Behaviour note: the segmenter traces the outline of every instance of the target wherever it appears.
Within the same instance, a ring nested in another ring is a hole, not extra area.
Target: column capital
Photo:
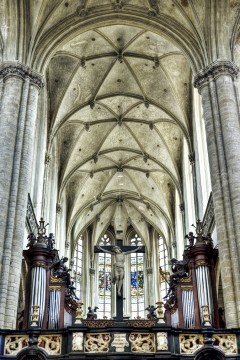
[[[5,62],[1,64],[0,69],[0,78],[4,79],[10,76],[16,76],[20,77],[24,79],[29,78],[31,83],[35,85],[39,88],[42,88],[44,85],[43,78],[40,74],[33,70],[29,67],[17,61],[8,61],[10,62]]]
[[[218,76],[225,75],[229,75],[233,78],[236,78],[238,74],[239,70],[238,66],[233,62],[228,60],[222,60],[218,59],[213,62],[205,67],[205,68],[201,70],[194,76],[194,80],[193,85],[200,91],[202,87],[208,84],[209,80],[217,78]]]

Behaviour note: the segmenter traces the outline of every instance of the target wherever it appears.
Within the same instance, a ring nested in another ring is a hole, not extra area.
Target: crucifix
[[[94,252],[96,253],[103,252],[108,253],[114,256],[115,260],[112,273],[113,275],[112,280],[112,284],[116,284],[117,292],[117,297],[116,302],[117,308],[116,321],[123,321],[123,303],[122,288],[124,276],[125,255],[132,253],[145,253],[145,247],[141,246],[129,246],[123,245],[122,231],[118,230],[117,233],[117,245],[113,246],[94,246]]]

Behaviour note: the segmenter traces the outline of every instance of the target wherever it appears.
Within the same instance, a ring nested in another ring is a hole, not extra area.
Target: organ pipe
[[[212,300],[211,291],[212,293],[210,278],[209,270],[208,266],[204,265],[201,265],[196,268],[197,287],[198,293],[199,306],[201,310],[202,306],[207,305],[209,309],[210,318],[211,316],[212,318]],[[201,318],[202,316],[202,309],[201,311]]]
[[[37,266],[32,268],[31,273],[31,295],[30,306],[29,321],[31,321],[32,310],[32,306],[34,305],[38,305],[39,307],[39,326],[41,327],[45,310],[45,306],[46,286],[46,269],[40,266]]]

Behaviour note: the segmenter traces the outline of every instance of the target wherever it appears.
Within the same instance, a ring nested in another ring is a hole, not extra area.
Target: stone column
[[[219,245],[219,252],[225,309],[226,321],[228,327],[236,327],[240,326],[240,278],[239,274],[240,254],[240,166],[239,158],[240,150],[240,126],[239,117],[238,98],[236,90],[235,79],[238,73],[238,68],[233,62],[225,60],[216,60],[198,73],[195,77],[194,82],[194,86],[198,88],[199,92],[202,96],[202,102],[206,131],[207,143],[210,166],[213,199],[215,212],[215,216]]]
[[[155,307],[155,303],[156,299],[154,297],[153,276],[153,268],[151,267],[147,267],[146,272],[145,290],[146,291],[147,289],[147,292],[145,298],[145,303],[146,307],[149,305],[154,305]]]
[[[43,84],[40,75],[34,72],[28,67],[17,62],[9,62],[1,64],[0,71],[0,76],[3,82],[0,112],[0,141],[1,145],[0,150],[0,199],[1,203],[0,224],[1,228],[0,239],[0,286],[1,290],[0,297],[0,327],[15,328],[21,265],[21,258],[26,215],[27,195],[30,188],[32,161],[38,93]]]
[[[90,283],[90,299],[91,303],[89,305],[87,304],[89,306],[94,307],[97,305],[95,304],[97,296],[95,298],[96,293],[95,288],[96,283],[95,278],[96,271],[95,268],[91,268],[89,269]],[[87,308],[86,311],[87,313]]]

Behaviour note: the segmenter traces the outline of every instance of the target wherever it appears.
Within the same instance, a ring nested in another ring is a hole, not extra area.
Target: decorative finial
[[[157,318],[159,319],[158,323],[165,323],[164,318],[164,312],[163,307],[164,303],[161,301],[157,302],[156,301],[157,308],[156,312],[157,314]]]
[[[202,308],[202,315],[203,319],[202,324],[204,327],[210,327],[212,326],[209,313],[209,309],[207,305],[204,305],[200,308]]]
[[[33,311],[31,318],[31,322],[30,326],[33,327],[37,327],[39,326],[38,322],[39,324],[39,308],[41,308],[37,305],[33,305],[32,307]]]
[[[83,304],[82,302],[78,302],[77,304],[76,315],[75,320],[75,324],[81,324],[82,322],[83,309],[82,308]]]

